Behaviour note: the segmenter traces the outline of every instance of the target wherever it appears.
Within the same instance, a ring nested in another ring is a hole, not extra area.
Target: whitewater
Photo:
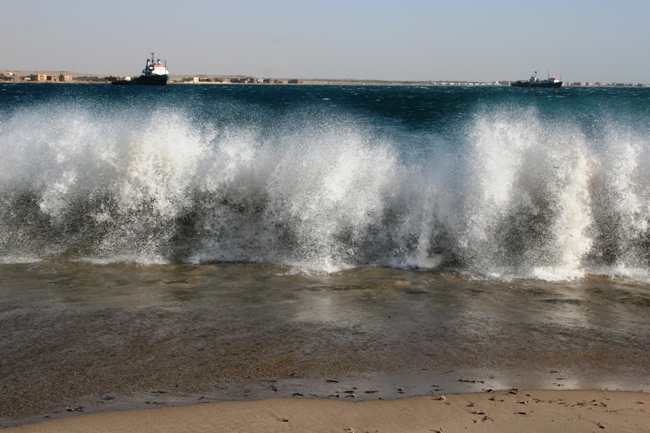
[[[104,85],[12,84],[0,86],[0,263],[9,264],[62,261],[105,263],[164,264],[259,263],[287,266],[292,272],[327,273],[370,267],[449,271],[480,278],[555,280],[570,280],[591,275],[622,276],[645,283],[650,277],[650,88],[604,88],[518,89],[495,87],[270,86],[170,85],[163,89],[119,88]]]

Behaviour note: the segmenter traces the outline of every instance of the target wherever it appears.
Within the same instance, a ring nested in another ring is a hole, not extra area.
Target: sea
[[[577,88],[541,89],[494,86],[233,85],[112,86],[103,84],[0,84],[0,314],[4,329],[3,356],[8,397],[21,392],[8,381],[28,371],[41,376],[44,366],[100,356],[82,349],[89,340],[115,353],[138,353],[142,345],[128,346],[135,333],[154,346],[173,334],[176,349],[198,330],[191,323],[202,323],[202,331],[226,338],[208,325],[218,315],[223,331],[241,340],[286,338],[303,369],[295,374],[278,369],[246,377],[333,377],[339,372],[421,371],[437,352],[442,358],[430,368],[441,374],[462,365],[474,373],[484,367],[501,372],[498,359],[528,350],[532,355],[511,368],[540,369],[542,375],[573,364],[573,387],[641,386],[637,379],[650,372],[647,350],[650,334],[650,88]],[[128,314],[129,328],[107,340],[120,321],[93,328],[99,317]],[[16,351],[16,345],[40,347],[53,358],[13,371],[13,364],[28,365],[34,350]],[[188,358],[187,363],[214,362],[224,347],[216,345]],[[596,379],[605,370],[594,351],[616,364],[606,385]],[[71,328],[89,333],[50,348],[51,335],[72,335]],[[326,349],[341,356],[308,368]],[[233,368],[251,359],[269,361],[264,355],[245,352]],[[513,375],[507,372],[490,376],[504,388]],[[351,349],[375,355],[372,362],[351,357]],[[545,378],[534,386],[556,386],[558,378]],[[396,352],[412,354],[418,361],[396,360]],[[471,383],[472,377],[455,377],[451,382]],[[159,385],[142,382],[140,390]],[[163,350],[159,360],[172,359]],[[122,372],[125,382],[137,380]]]

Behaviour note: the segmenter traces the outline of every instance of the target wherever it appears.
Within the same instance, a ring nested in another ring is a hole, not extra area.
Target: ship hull
[[[117,85],[141,85],[162,86],[166,85],[168,80],[168,75],[151,75],[147,76],[143,75],[137,78],[129,80],[121,80],[113,81],[112,84]]]
[[[511,87],[522,87],[545,88],[558,88],[562,86],[562,81],[556,82],[538,82],[532,83],[528,81],[517,81],[511,83]]]

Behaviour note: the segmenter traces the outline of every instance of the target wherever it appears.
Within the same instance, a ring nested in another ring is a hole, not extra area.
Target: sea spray
[[[0,256],[4,262],[61,259],[147,263],[237,261],[285,264],[307,272],[332,272],[349,267],[379,266],[452,270],[500,278],[571,279],[590,273],[623,274],[645,279],[650,268],[648,222],[650,218],[648,133],[643,110],[620,117],[622,107],[602,104],[601,94],[566,88],[567,94],[530,92],[516,95],[509,89],[375,89],[371,99],[361,87],[354,92],[339,87],[298,87],[284,88],[172,86],[163,93],[135,90],[158,99],[144,108],[136,96],[98,86],[88,95],[81,89],[41,103],[6,108],[0,124]],[[645,96],[635,93],[636,104],[643,104]]]
[[[606,129],[603,146],[603,157],[600,161],[600,170],[593,180],[595,195],[595,207],[599,210],[595,217],[597,221],[594,235],[595,246],[591,253],[593,262],[598,265],[608,267],[608,272],[625,275],[647,275],[647,270],[650,265],[649,245],[650,195],[650,173],[647,135],[642,136],[621,124],[612,124]]]

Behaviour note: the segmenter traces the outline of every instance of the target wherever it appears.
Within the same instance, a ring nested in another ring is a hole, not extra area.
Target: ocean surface
[[[159,88],[69,84],[0,84],[0,409],[0,417],[19,418],[112,401],[149,403],[151,392],[220,399],[282,395],[342,395],[345,386],[380,390],[369,398],[509,387],[648,389],[650,329],[650,88],[559,88],[260,85],[171,85]]]

